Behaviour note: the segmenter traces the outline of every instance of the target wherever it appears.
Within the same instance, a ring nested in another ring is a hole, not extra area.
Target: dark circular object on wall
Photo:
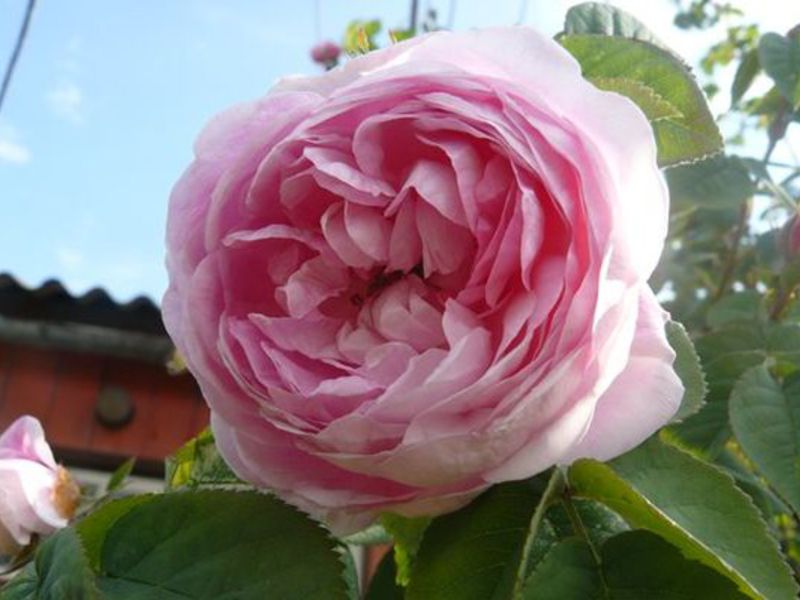
[[[131,422],[135,414],[135,405],[130,395],[125,389],[118,386],[105,386],[98,392],[97,401],[95,407],[95,418],[103,425],[111,429],[119,429]]]

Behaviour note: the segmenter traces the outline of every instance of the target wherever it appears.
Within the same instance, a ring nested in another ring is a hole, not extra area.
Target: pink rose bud
[[[463,32],[441,32],[420,36],[350,60],[346,67],[315,77],[288,77],[260,100],[236,106],[213,119],[195,144],[196,158],[172,191],[167,236],[170,285],[162,303],[166,326],[211,407],[213,428],[220,451],[238,475],[327,521],[335,532],[355,531],[386,510],[410,516],[455,510],[496,482],[523,479],[584,456],[606,460],[637,446],[672,418],[684,394],[664,332],[665,316],[647,282],[662,253],[668,222],[668,191],[657,163],[654,135],[646,116],[626,97],[598,89],[582,77],[579,64],[559,43],[522,26]]]
[[[328,68],[336,66],[341,53],[341,49],[339,45],[332,41],[327,40],[319,43],[312,47],[311,53],[311,57],[313,61]]]
[[[75,513],[80,493],[78,487],[66,470],[56,464],[52,452],[45,439],[42,427],[38,420],[30,416],[23,416],[16,420],[0,437],[0,555],[12,555],[31,542],[32,534],[45,535],[65,526]]]

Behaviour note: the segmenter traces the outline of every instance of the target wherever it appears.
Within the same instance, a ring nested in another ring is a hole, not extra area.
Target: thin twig
[[[17,39],[5,71],[4,77],[0,89],[0,110],[2,110],[3,102],[9,89],[13,74],[26,38],[36,0],[28,0],[28,2],[21,26],[18,34]]]
[[[749,199],[741,205],[739,218],[730,249],[727,255],[718,287],[712,299],[712,303],[721,299],[727,291],[732,282],[737,264],[737,260],[740,246],[748,225],[751,207],[751,203]]]

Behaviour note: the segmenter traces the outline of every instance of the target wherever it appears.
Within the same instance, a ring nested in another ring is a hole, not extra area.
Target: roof
[[[0,315],[15,319],[79,323],[128,331],[134,331],[159,335],[166,335],[158,306],[147,296],[139,296],[125,303],[117,303],[103,288],[95,287],[82,295],[74,296],[58,280],[50,279],[35,288],[26,287],[8,273],[0,273]]]
[[[94,353],[163,363],[172,352],[172,346],[162,322],[159,307],[150,299],[142,295],[126,303],[118,303],[103,289],[95,288],[79,296],[73,296],[58,280],[49,280],[34,288],[26,287],[8,273],[1,273],[0,278],[0,340],[48,348]]]

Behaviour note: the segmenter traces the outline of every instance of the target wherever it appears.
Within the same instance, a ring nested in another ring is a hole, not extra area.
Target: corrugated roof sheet
[[[78,296],[73,296],[59,280],[49,279],[37,287],[26,287],[9,273],[0,273],[0,315],[14,319],[87,324],[127,331],[133,331],[166,336],[158,306],[148,297],[140,296],[124,303],[118,303],[103,289],[98,287]]]

